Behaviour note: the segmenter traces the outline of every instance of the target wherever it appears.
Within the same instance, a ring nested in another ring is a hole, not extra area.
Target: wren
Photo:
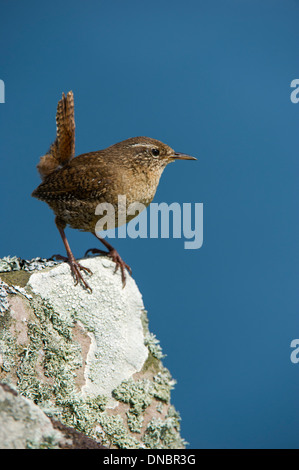
[[[37,167],[43,182],[33,191],[32,196],[46,202],[54,212],[56,225],[59,231],[68,256],[54,255],[55,258],[68,262],[76,283],[81,282],[83,286],[91,291],[90,287],[82,275],[81,271],[92,273],[89,269],[81,265],[75,258],[71,250],[64,231],[66,226],[92,233],[109,250],[91,249],[86,252],[104,254],[110,257],[116,264],[116,270],[120,267],[123,286],[125,286],[126,277],[125,270],[131,273],[131,269],[122,259],[114,248],[103,238],[96,234],[95,229],[99,216],[95,214],[97,205],[104,202],[112,204],[117,212],[118,196],[124,194],[128,205],[134,202],[141,202],[145,207],[150,204],[156,192],[162,172],[167,165],[176,160],[197,160],[193,157],[182,153],[176,152],[169,146],[155,139],[146,137],[134,137],[115,144],[105,149],[75,156],[75,135],[74,102],[73,94],[71,90],[67,95],[62,94],[62,99],[58,102],[56,118],[57,135],[47,154],[41,157]],[[117,218],[114,226],[118,226]]]

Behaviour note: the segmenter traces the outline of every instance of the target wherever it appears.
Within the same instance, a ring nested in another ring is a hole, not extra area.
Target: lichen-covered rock
[[[6,384],[0,383],[0,449],[51,449],[55,448],[70,449],[101,449],[106,448],[96,441],[52,418],[50,420],[42,410],[29,399],[18,395],[17,391]]]
[[[51,261],[36,259],[31,262],[8,257],[0,261],[0,300],[0,381],[14,385],[18,391],[39,406],[46,414],[111,447],[126,448],[181,448],[185,446],[179,432],[179,415],[170,404],[170,392],[174,384],[169,372],[161,363],[162,351],[158,340],[148,329],[148,322],[141,295],[133,279],[128,276],[126,286],[123,290],[119,272],[114,274],[114,264],[107,258],[90,258],[79,261],[94,273],[87,279],[92,289],[92,294],[80,285],[75,285],[68,264],[62,263],[53,266]]]

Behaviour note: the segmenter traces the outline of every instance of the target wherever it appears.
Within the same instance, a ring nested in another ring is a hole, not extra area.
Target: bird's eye
[[[154,156],[158,156],[160,153],[159,149],[155,148],[154,148],[150,151],[152,151],[152,155]]]

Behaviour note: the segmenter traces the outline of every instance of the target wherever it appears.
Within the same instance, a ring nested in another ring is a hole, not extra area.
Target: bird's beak
[[[194,157],[183,153],[176,152],[170,157],[173,158],[175,160],[198,160]]]

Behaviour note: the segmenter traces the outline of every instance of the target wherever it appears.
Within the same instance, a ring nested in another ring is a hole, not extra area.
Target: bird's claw
[[[78,262],[75,258],[70,258],[60,255],[53,255],[50,259],[55,259],[70,263],[69,264],[75,280],[75,285],[77,285],[79,281],[80,282],[82,283],[85,288],[91,292],[92,292],[92,290],[88,283],[85,281],[80,271],[84,271],[89,274],[92,274],[92,272],[89,268],[85,267]]]
[[[131,267],[124,262],[118,253],[115,249],[112,249],[108,251],[101,250],[96,248],[92,249],[90,249],[86,251],[85,256],[89,253],[95,254],[99,254],[107,256],[111,258],[115,263],[116,264],[114,273],[115,272],[116,273],[120,267],[121,272],[122,284],[123,288],[125,287],[126,283],[126,276],[125,269],[126,271],[126,268],[130,275],[132,275],[132,271]]]

